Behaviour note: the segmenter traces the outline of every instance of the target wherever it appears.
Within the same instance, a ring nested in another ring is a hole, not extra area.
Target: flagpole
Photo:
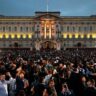
[[[47,3],[47,13],[49,11],[48,0],[46,1]]]

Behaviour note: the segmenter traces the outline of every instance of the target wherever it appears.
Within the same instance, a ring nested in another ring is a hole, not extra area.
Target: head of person
[[[5,79],[5,74],[0,74],[0,81],[4,81]]]
[[[24,73],[22,71],[19,75],[20,79],[24,79]]]
[[[90,87],[95,87],[95,80],[93,79],[87,81],[87,86]]]
[[[86,82],[87,81],[85,76],[82,76],[81,79],[82,82]]]
[[[62,84],[62,91],[65,92],[68,90],[68,86],[67,83],[63,83],[65,84]]]
[[[55,83],[53,79],[50,79],[48,84],[49,88],[53,88],[55,85]]]

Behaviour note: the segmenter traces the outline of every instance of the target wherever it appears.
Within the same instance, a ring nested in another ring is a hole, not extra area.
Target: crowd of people
[[[22,49],[24,50],[13,50],[1,51],[0,56],[0,96],[96,96],[96,53],[96,49],[91,49],[73,48],[69,49],[71,48],[63,50],[42,50],[38,51],[34,50],[33,51]]]

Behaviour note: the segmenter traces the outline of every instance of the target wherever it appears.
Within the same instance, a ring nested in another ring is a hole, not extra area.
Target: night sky
[[[66,16],[85,16],[96,15],[96,0],[48,0],[49,4],[48,2],[49,7],[49,11],[60,11],[61,13],[61,15]],[[46,0],[0,0],[0,15],[11,16],[30,16],[34,15],[34,12],[37,11],[45,11],[47,10],[46,5],[47,5]]]

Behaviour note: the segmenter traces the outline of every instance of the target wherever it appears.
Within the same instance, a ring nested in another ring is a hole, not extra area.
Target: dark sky
[[[96,0],[48,0],[49,4],[49,11],[60,11],[61,13],[61,15],[68,16],[85,16],[96,15]],[[34,15],[34,12],[37,11],[45,11],[47,10],[46,5],[47,5],[46,0],[0,0],[0,13],[1,15],[12,16],[30,16]]]

